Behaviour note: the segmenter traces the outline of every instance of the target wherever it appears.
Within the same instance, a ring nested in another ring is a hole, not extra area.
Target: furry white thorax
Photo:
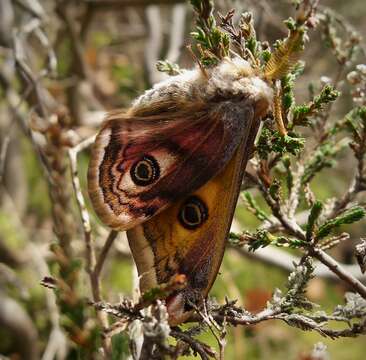
[[[198,68],[191,70],[186,70],[181,74],[174,76],[154,85],[152,89],[148,90],[133,102],[133,108],[137,109],[141,107],[145,107],[154,103],[170,99],[176,99],[182,101],[187,101],[198,100],[209,101],[219,93],[230,100],[230,96],[243,95],[250,98],[255,102],[265,100],[269,105],[272,101],[273,93],[269,85],[255,74],[253,69],[247,61],[237,57],[233,59],[225,59],[215,67],[207,70],[208,76],[208,80],[204,75],[202,71]]]

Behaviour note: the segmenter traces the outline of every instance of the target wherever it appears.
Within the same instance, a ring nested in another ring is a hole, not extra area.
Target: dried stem
[[[92,236],[89,215],[82,192],[78,175],[77,158],[78,153],[92,144],[95,138],[94,136],[80,143],[68,151],[72,176],[72,181],[77,204],[82,222],[84,237],[86,248],[87,270],[89,277],[92,291],[93,301],[98,302],[102,301],[101,292],[101,281],[100,277],[103,266],[108,253],[114,241],[118,234],[116,231],[111,231],[107,239],[97,260],[96,261],[95,247]],[[107,314],[104,312],[96,309],[98,319],[104,331],[108,329],[109,325]],[[105,354],[110,354],[111,350],[111,342],[109,337],[105,336],[102,339]]]
[[[325,265],[341,279],[347,283],[351,288],[358,293],[366,300],[366,286],[365,286],[348,272],[343,269],[334,259],[322,250],[317,248],[309,250],[309,254],[316,258]]]

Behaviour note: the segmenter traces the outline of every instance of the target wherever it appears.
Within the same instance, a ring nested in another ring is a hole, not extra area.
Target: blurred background
[[[32,129],[43,127],[29,115],[39,110],[25,81],[14,70],[14,37],[19,37],[26,49],[24,61],[47,90],[49,97],[43,98],[48,108],[55,108],[72,134],[66,140],[75,144],[95,133],[100,125],[105,111],[117,108],[127,108],[133,99],[167,75],[156,69],[157,60],[166,59],[184,68],[191,67],[194,61],[185,47],[191,43],[190,33],[194,28],[194,14],[186,1],[119,0],[115,1],[0,0],[0,9],[0,181],[0,353],[11,359],[66,358],[69,350],[66,339],[58,326],[59,314],[51,291],[41,286],[40,281],[49,271],[47,264],[52,268],[54,254],[49,247],[55,240],[55,232],[71,239],[73,254],[82,261],[84,245],[75,204],[68,184],[69,170],[59,157],[65,144],[58,138],[48,150],[56,165],[58,185],[63,191],[60,195],[60,208],[55,208],[43,171],[32,143],[44,141],[35,135],[31,142],[25,124],[32,121]],[[364,338],[332,340],[273,321],[254,326],[230,328],[225,353],[227,359],[311,359],[312,346],[321,340],[326,345],[331,359],[364,360],[366,347]],[[222,303],[226,295],[253,312],[260,311],[271,297],[274,287],[283,288],[289,271],[252,256],[242,256],[232,249],[228,249],[211,295]],[[339,120],[351,107],[350,88],[339,76],[339,65],[319,30],[313,30],[303,58],[306,63],[305,72],[297,83],[296,95],[298,103],[309,99],[309,85],[319,87],[321,82],[336,82],[343,95],[332,110],[332,119]],[[237,17],[244,11],[252,11],[258,39],[273,43],[276,39],[285,37],[287,32],[282,20],[293,14],[293,7],[288,0],[215,0],[216,9],[223,14],[234,7]],[[132,296],[135,274],[125,237],[121,234],[117,239],[107,259],[102,278],[104,298],[113,303],[125,296]],[[326,170],[313,181],[313,190],[322,201],[342,194],[348,185],[355,163],[346,150],[337,166]],[[347,27],[347,31],[356,31],[362,37],[366,35],[366,5],[364,0],[320,0],[320,6],[330,8]],[[342,301],[346,289],[341,283],[317,277],[309,283],[308,298],[329,310]],[[237,226],[243,229],[255,229],[259,223],[240,203],[237,212]],[[92,225],[97,247],[101,247],[109,233],[92,214]],[[352,263],[352,242],[346,242],[333,254],[344,263]],[[86,198],[86,172],[89,154],[86,150],[79,158],[81,185]],[[352,227],[351,238],[356,241],[366,234],[365,221]],[[347,63],[343,76],[365,60],[360,52],[354,63]],[[88,282],[82,273],[80,285],[85,298],[89,296]],[[63,224],[54,224],[55,211],[65,217]],[[128,354],[127,340],[122,334],[118,339]],[[214,345],[216,341],[207,334],[201,338]],[[57,129],[49,137],[56,136]]]

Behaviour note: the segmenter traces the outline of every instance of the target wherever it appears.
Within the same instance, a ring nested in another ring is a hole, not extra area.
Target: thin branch
[[[8,149],[10,141],[10,136],[8,135],[3,138],[0,151],[0,184],[2,184],[4,171],[5,171],[6,159]]]
[[[366,287],[350,273],[348,273],[343,269],[340,266],[333,258],[328,255],[323,251],[315,246],[317,244],[310,244],[307,250],[310,255],[316,258],[326,266],[340,278],[348,284],[363,297],[366,298]],[[271,208],[273,213],[278,219],[281,223],[286,231],[291,234],[302,240],[306,241],[306,234],[297,223],[295,219],[289,219],[284,213],[279,203],[273,199],[266,188],[264,184],[260,180],[259,186],[262,193],[267,203]]]
[[[177,339],[179,339],[188,344],[189,344],[193,351],[197,353],[201,358],[203,360],[209,360],[210,358],[207,353],[208,350],[207,345],[193,338],[189,335],[179,330],[171,330],[170,334]]]
[[[116,231],[112,230],[109,234],[105,243],[99,255],[98,259],[94,268],[93,275],[97,278],[99,278],[105,261],[107,257],[109,251],[119,233]]]
[[[68,153],[71,167],[73,187],[82,223],[84,237],[86,248],[87,270],[89,277],[94,301],[98,302],[102,300],[101,295],[101,287],[99,275],[103,265],[104,260],[102,261],[98,260],[99,272],[96,272],[96,258],[95,251],[91,229],[89,213],[86,208],[85,201],[81,188],[78,174],[77,161],[77,156],[79,152],[92,144],[94,137],[92,137],[87,139],[73,148],[69,149]],[[108,329],[109,325],[107,314],[99,310],[96,310],[98,320],[104,330]],[[110,354],[111,348],[111,341],[109,337],[103,337],[102,340],[103,348],[106,354]]]
[[[60,315],[58,307],[55,292],[47,290],[45,292],[47,308],[50,315],[50,319],[52,326],[48,339],[47,345],[42,356],[42,360],[52,360],[56,357],[65,358],[66,356],[68,346],[66,337],[60,326]],[[34,262],[40,276],[42,279],[46,276],[50,276],[50,274],[45,258],[40,251],[38,246],[37,246],[31,242],[29,244],[29,250],[31,254],[32,261]]]
[[[68,150],[68,154],[71,168],[72,182],[77,204],[82,222],[85,243],[86,247],[87,269],[88,273],[91,274],[95,266],[96,260],[95,256],[93,240],[91,234],[91,228],[89,214],[86,208],[84,197],[81,189],[80,182],[78,174],[77,162],[78,148],[71,148]]]
[[[313,316],[314,315],[292,313],[287,311],[282,311],[281,308],[267,308],[257,314],[252,314],[242,309],[232,306],[225,305],[220,309],[212,311],[212,316],[217,322],[221,322],[225,321],[230,324],[236,326],[240,325],[243,326],[254,325],[264,321],[275,320],[281,320],[294,327],[300,328],[307,331],[312,330],[317,332],[324,337],[329,337],[334,339],[340,337],[353,337],[364,333],[366,328],[366,318],[364,318],[358,323],[352,324],[344,318],[331,315]],[[330,321],[345,322],[347,323],[348,327],[343,329],[331,329],[326,326]],[[196,314],[189,319],[191,321],[199,321],[200,315]],[[221,314],[223,307],[228,314]]]
[[[43,18],[45,17],[45,13],[44,10],[37,0],[31,1],[26,1],[26,2],[19,0],[14,0],[14,3],[22,9],[24,10],[34,17],[39,18]]]
[[[341,279],[345,281],[348,284],[366,300],[366,287],[358,280],[348,272],[341,267],[333,258],[319,248],[314,248],[309,251],[309,254],[315,257],[325,265]]]
[[[12,88],[12,83],[15,79],[12,78],[7,70],[6,66],[2,66],[0,69],[0,83],[4,89],[6,100],[11,112],[20,128],[28,139],[29,139],[39,160],[39,163],[45,175],[44,177],[49,184],[53,183],[52,182],[52,178],[49,176],[50,170],[48,162],[35,139],[31,130],[28,124],[29,112],[23,108],[24,97],[20,97],[18,93]],[[25,95],[29,94],[27,89],[27,91],[25,91]],[[29,91],[31,91],[33,87],[29,87]]]
[[[16,62],[16,64],[20,72],[23,76],[25,81],[32,85],[35,95],[37,99],[37,104],[40,115],[43,119],[48,119],[49,113],[45,105],[45,101],[46,97],[41,86],[39,82],[39,78],[36,77],[31,69],[26,62],[25,58],[24,49],[21,43],[21,41],[18,37],[14,36],[14,55]]]
[[[229,246],[231,247],[240,254],[246,257],[264,262],[264,263],[272,265],[289,272],[293,270],[293,263],[299,263],[300,259],[298,256],[295,256],[286,251],[280,249],[273,246],[270,246],[253,251],[248,251],[247,247]],[[329,268],[322,263],[315,260],[314,264],[314,276],[329,279],[334,281],[339,279],[338,275],[333,272],[329,270]],[[366,275],[361,274],[358,266],[354,265],[340,264],[341,267],[345,269],[346,272],[350,274],[355,278],[362,281],[366,281]]]

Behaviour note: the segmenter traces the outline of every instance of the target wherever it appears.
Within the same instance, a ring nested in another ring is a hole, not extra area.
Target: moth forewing
[[[232,111],[230,102],[224,102],[217,104],[209,103],[197,105],[187,104],[185,109],[168,108],[159,115],[131,116],[118,118],[114,115],[109,119],[97,137],[92,153],[88,176],[89,192],[95,211],[104,223],[118,230],[126,230],[147,220],[187,194],[197,189],[219,172],[232,157],[241,139],[241,134],[245,125],[241,119],[237,118],[233,121],[221,114],[228,114]]]

